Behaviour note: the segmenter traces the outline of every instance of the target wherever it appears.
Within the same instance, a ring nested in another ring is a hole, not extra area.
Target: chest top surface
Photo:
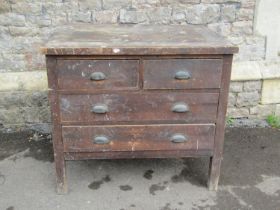
[[[104,25],[82,24],[76,24],[72,25],[66,25],[55,30],[44,47],[42,48],[42,52],[47,55],[157,55],[168,54],[172,55],[181,54],[230,54],[237,53],[238,49],[224,38],[215,33],[203,26],[179,25]]]

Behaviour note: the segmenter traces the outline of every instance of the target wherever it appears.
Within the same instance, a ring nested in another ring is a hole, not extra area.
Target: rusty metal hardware
[[[94,113],[99,114],[104,114],[108,112],[108,106],[105,104],[97,104],[93,106],[91,111]]]
[[[182,80],[187,80],[191,78],[191,74],[187,71],[178,71],[177,73],[176,71],[175,78],[175,79]]]
[[[90,79],[94,81],[98,81],[105,80],[106,79],[106,75],[104,73],[100,72],[95,72],[90,75]]]
[[[101,136],[95,136],[94,139],[94,143],[97,144],[108,144],[110,142],[109,138],[103,135],[99,135]]]
[[[173,112],[180,113],[184,113],[189,111],[189,106],[187,104],[183,103],[177,103],[173,105],[171,109]]]
[[[171,139],[171,142],[176,143],[183,143],[187,141],[188,141],[188,137],[182,134],[175,134],[171,137],[170,141]]]

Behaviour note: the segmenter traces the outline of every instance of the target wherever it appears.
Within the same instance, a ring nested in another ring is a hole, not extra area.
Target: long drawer
[[[158,60],[143,60],[144,76],[144,89],[195,89],[216,88],[220,88],[222,72],[222,59],[160,59]]]
[[[215,124],[191,124],[187,125],[179,124],[174,125],[133,125],[87,126],[63,126],[62,131],[63,143],[65,152],[76,152],[121,151],[153,151],[166,150],[170,151],[175,150],[212,150],[214,146],[214,136]]]
[[[159,91],[157,92],[129,92],[105,94],[79,95],[60,95],[60,105],[61,119],[62,123],[69,123],[79,122],[94,123],[96,122],[114,124],[114,122],[118,122],[141,123],[145,122],[152,123],[170,122],[175,123],[215,123],[219,93],[199,93],[169,92]]]

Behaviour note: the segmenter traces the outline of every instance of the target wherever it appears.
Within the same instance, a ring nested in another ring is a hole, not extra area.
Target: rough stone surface
[[[251,115],[255,115],[259,118],[264,119],[268,118],[266,117],[275,113],[276,107],[275,105],[257,105],[257,106],[250,108],[250,113]]]
[[[47,75],[45,71],[32,71],[28,72],[16,72],[2,73],[0,79],[0,91],[13,91],[18,90],[22,91],[33,90],[31,91],[39,90],[44,91],[42,90],[47,90],[48,86],[47,85]]]
[[[237,62],[233,64],[232,69],[231,80],[234,81],[243,81],[258,80],[262,79],[261,66],[258,62]]]
[[[1,13],[10,12],[11,11],[11,7],[8,1],[6,0],[0,0],[0,15]]]
[[[237,20],[242,21],[246,21],[253,20],[254,15],[254,11],[252,9],[242,8],[237,12]]]
[[[125,7],[130,8],[131,6],[131,1],[125,0],[103,0],[103,8],[106,9],[112,9],[123,8],[127,8]]]
[[[100,24],[113,24],[117,23],[119,14],[119,11],[117,10],[105,10],[101,11],[98,11],[94,14],[96,22]]]
[[[25,16],[20,14],[12,13],[3,13],[5,14],[0,14],[0,25],[7,26],[25,26],[26,24],[25,20]]]
[[[280,79],[280,61],[274,61],[272,62],[268,62],[264,63],[263,67],[262,68],[262,75],[263,79]]]
[[[228,37],[231,33],[231,23],[226,23],[223,22],[219,23],[214,23],[208,24],[208,28],[209,28],[217,33],[222,35],[223,36]]]
[[[236,94],[235,93],[231,93],[230,91],[228,98],[228,107],[234,107],[236,103]]]
[[[239,119],[234,119],[228,127],[234,127],[245,128],[243,127],[248,128],[257,128],[255,127],[260,128],[258,127],[263,128],[270,127],[268,123],[267,124],[266,120],[260,119],[251,119],[241,118],[237,118]]]
[[[221,10],[219,5],[204,5],[198,4],[200,5],[195,5],[187,8],[186,13],[186,19],[187,23],[192,24],[204,24],[216,22],[220,19],[221,13],[220,9]]]
[[[238,93],[243,91],[243,82],[231,82],[230,85],[230,92]]]
[[[275,113],[275,115],[280,117],[280,104],[276,104]]]
[[[244,58],[245,58],[251,61],[259,61],[264,59],[265,55],[265,48],[266,42],[264,38],[265,37],[251,36],[247,36],[243,43],[239,45],[239,53],[236,58],[237,59],[241,60]],[[244,27],[246,28],[245,25]]]
[[[254,91],[252,92],[246,92],[238,93],[237,97],[237,101],[236,103],[237,107],[241,107],[257,105],[260,99],[260,93],[259,95],[258,91]]]
[[[227,22],[234,22],[236,18],[236,5],[225,5],[221,7],[221,17],[222,21]]]
[[[84,11],[85,10],[100,10],[102,8],[102,4],[101,0],[78,0],[78,2],[80,10]],[[65,3],[67,2],[65,1],[64,1]]]
[[[244,82],[244,91],[248,92],[251,91],[260,91],[262,86],[262,82],[260,81],[246,81],[248,82]]]
[[[77,12],[71,15],[71,17],[70,17],[72,21],[81,22],[86,22],[88,23],[93,21],[92,18],[92,13],[89,11],[85,12]]]
[[[237,21],[239,22],[234,22],[233,25],[232,31],[234,35],[241,36],[248,35],[246,36],[251,35],[252,35],[253,31],[253,22],[251,21]]]
[[[265,80],[263,81],[262,96],[261,100],[262,104],[267,104],[280,103],[280,79],[275,79],[277,80]]]
[[[227,110],[227,116],[231,118],[245,118],[249,116],[249,109],[247,108],[243,108],[229,107]]]
[[[0,127],[5,127],[13,125],[16,127],[21,124],[24,128],[27,124],[42,123],[50,123],[50,111],[47,98],[47,91],[41,92],[36,92],[32,91],[27,92],[17,91],[12,93],[10,92],[0,92]]]
[[[148,22],[148,18],[145,12],[143,11],[133,11],[135,10],[131,11],[127,10],[122,9],[124,10],[120,10],[120,22],[123,23],[144,23]]]
[[[259,114],[251,114],[248,110],[254,111],[259,104],[260,92],[262,96],[262,103],[279,103],[277,90],[271,91],[271,86],[265,80],[263,91],[260,79],[274,79],[279,74],[279,64],[259,65],[252,62],[262,62],[266,56],[267,37],[254,33],[255,9],[256,0],[76,0],[72,1],[66,0],[54,0],[36,1],[26,0],[22,1],[10,0],[0,0],[0,91],[5,92],[5,98],[13,98],[17,91],[22,91],[22,95],[30,95],[29,91],[43,91],[47,89],[47,82],[44,56],[40,54],[39,48],[48,39],[55,28],[66,24],[80,22],[87,22],[91,24],[116,24],[120,23],[129,24],[184,24],[205,25],[219,34],[225,36],[234,44],[240,46],[240,53],[234,56],[234,61],[232,77],[233,81],[230,88],[229,103],[231,115],[235,117],[241,116],[251,118],[255,118]],[[10,101],[12,108],[0,105],[1,125],[19,127],[27,125],[45,125],[49,119],[46,109],[40,109],[36,105],[28,106],[25,99],[23,102],[17,101]]]

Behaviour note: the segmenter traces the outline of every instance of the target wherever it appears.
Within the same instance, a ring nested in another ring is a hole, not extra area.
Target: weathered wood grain
[[[223,150],[224,140],[225,124],[228,96],[230,82],[231,70],[233,56],[231,55],[226,55],[224,56],[223,65],[223,69],[222,82],[220,91],[220,95],[218,108],[217,119],[215,137],[215,141],[214,154],[210,159],[210,164],[209,175],[208,186],[210,190],[216,190],[218,189],[218,185],[220,173],[220,169],[222,160]]]
[[[117,123],[122,121],[127,122],[133,121],[139,123],[151,122],[151,121],[159,123],[163,121],[186,123],[207,123],[215,122],[216,118],[218,99],[218,93],[195,93],[173,92],[164,92],[160,91],[156,92],[136,92],[132,93],[128,92],[112,94],[110,93],[105,94],[65,95],[60,96],[61,123],[88,122],[88,123],[101,122],[111,122],[111,124]],[[188,105],[189,111],[182,113],[176,113],[171,110],[173,106],[179,102]],[[107,106],[108,112],[104,114],[100,114],[92,113],[92,108],[97,104],[102,104]]]
[[[232,60],[232,54],[237,52],[238,48],[234,46],[221,37],[204,27],[199,26],[125,25],[104,25],[78,24],[59,28],[42,50],[47,56],[47,68],[49,88],[49,99],[52,112],[53,130],[53,140],[58,188],[58,192],[62,193],[67,191],[65,160],[139,158],[162,158],[195,157],[206,156],[210,158],[209,181],[209,190],[217,190],[223,149],[225,118]],[[177,79],[173,78],[177,73]]]
[[[193,124],[185,125],[181,124],[169,125],[162,125],[159,124],[155,125],[128,125],[94,126],[62,126],[62,133],[64,144],[64,152],[104,152],[113,151],[111,152],[120,151],[153,151],[162,150],[160,151],[169,150],[213,150],[215,125],[213,124],[191,125]],[[180,134],[186,137],[186,142],[172,143],[172,137],[176,134]],[[103,144],[99,144],[95,143],[94,138],[98,136],[104,136],[109,139],[109,143]]]
[[[144,77],[143,81],[144,89],[197,89],[216,88],[220,88],[221,79],[222,71],[222,59],[166,59],[164,60],[160,59],[157,60],[144,60]],[[189,74],[189,79],[176,79],[176,73],[181,72]]]
[[[230,54],[238,52],[238,48],[236,47],[220,36],[203,26],[179,25],[102,25],[80,24],[68,25],[58,28],[51,37],[48,43],[42,49],[42,53],[50,55],[156,55],[201,54]]]
[[[55,165],[57,182],[57,191],[59,194],[63,194],[67,192],[66,171],[66,165],[63,150],[63,143],[61,126],[60,121],[60,112],[59,105],[58,94],[55,90],[57,87],[57,81],[55,72],[56,66],[56,58],[52,56],[48,56],[46,59],[46,63],[48,71],[48,79],[49,87],[53,88],[49,92],[48,96],[51,110],[52,126],[52,137],[54,152]]]
[[[58,88],[64,90],[100,90],[123,89],[134,89],[138,88],[139,76],[139,60],[58,60],[57,65]],[[91,80],[91,75],[97,72],[104,74],[105,78],[104,80],[97,81]]]
[[[169,151],[171,150],[166,150],[162,151],[158,150],[159,151],[134,151],[108,152],[65,152],[64,155],[66,160],[77,160],[98,159],[125,159],[146,158],[177,158],[194,157],[199,158],[204,157],[208,157],[213,155],[213,151],[211,150],[175,150]]]

